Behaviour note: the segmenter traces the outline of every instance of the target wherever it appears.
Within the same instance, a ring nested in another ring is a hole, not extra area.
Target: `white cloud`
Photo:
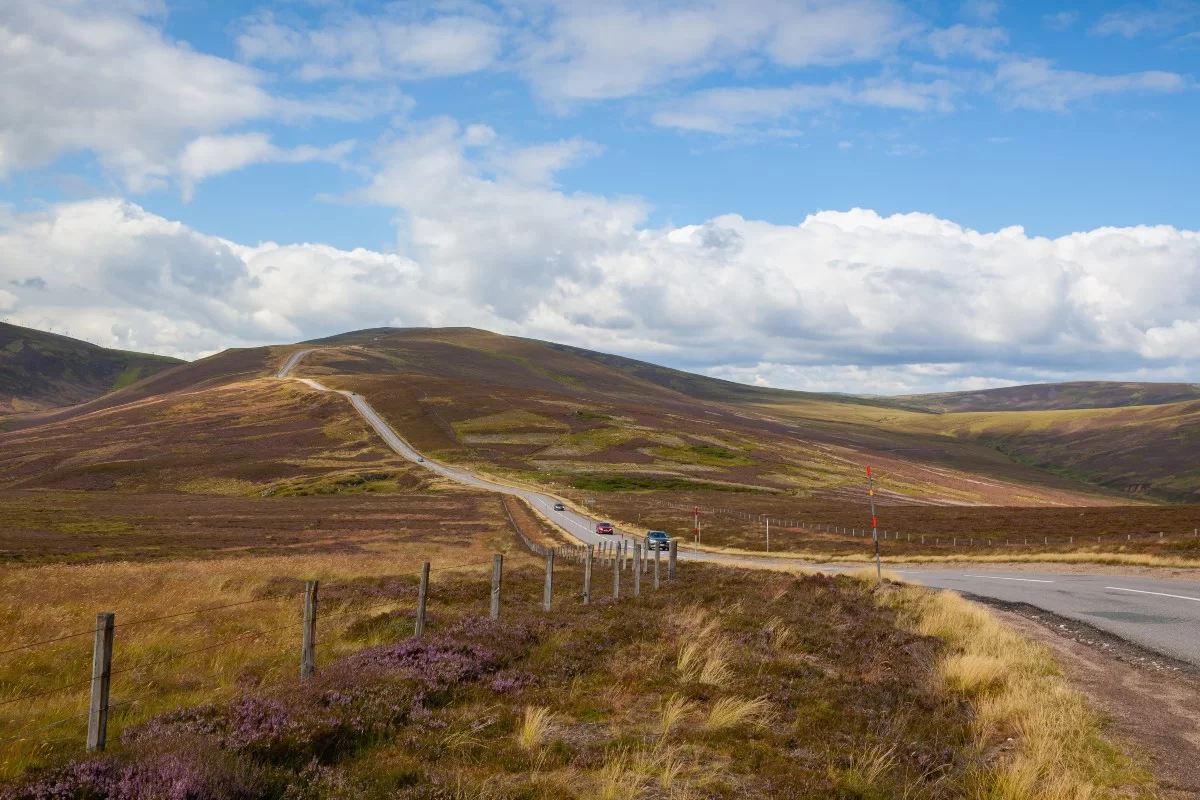
[[[996,0],[965,0],[960,10],[961,16],[987,23],[994,22],[999,14],[1001,3]]]
[[[191,139],[219,134],[232,127],[275,119],[298,121],[318,115],[349,119],[378,112],[379,98],[290,100],[274,96],[262,87],[266,77],[247,66],[202,53],[171,40],[141,14],[162,14],[161,6],[152,2],[106,3],[83,0],[44,0],[34,3],[0,3],[0,147],[0,175],[49,164],[63,154],[90,153],[133,192],[163,187],[179,175],[180,148]]]
[[[960,55],[964,55],[981,60],[993,60],[1000,57],[1002,48],[1008,43],[1008,34],[1004,29],[996,27],[975,27],[962,24],[957,24],[949,28],[936,30],[930,33],[928,39],[930,48],[938,58],[945,59]]]
[[[888,53],[916,29],[907,12],[892,0],[811,0],[786,4],[773,0],[719,0],[697,5],[668,2],[651,5],[602,0],[595,3],[556,2],[544,22],[523,38],[520,67],[541,94],[554,102],[631,96],[673,80],[700,75],[723,69],[740,59],[758,58],[786,68],[834,65],[874,60]]]
[[[1168,35],[1182,26],[1200,22],[1200,4],[1190,0],[1162,0],[1151,6],[1134,6],[1106,13],[1091,28],[1091,33],[1102,36],[1120,36],[1124,38],[1134,38],[1143,34],[1156,35]]]
[[[717,133],[731,133],[748,126],[790,118],[802,112],[814,111],[836,105],[867,106],[912,111],[947,111],[953,108],[955,96],[963,90],[959,85],[946,79],[918,82],[883,77],[869,79],[853,84],[808,85],[800,84],[789,87],[767,88],[744,87],[711,89],[688,95],[668,104],[651,116],[652,122],[658,126]]]
[[[339,162],[347,156],[354,146],[354,141],[345,141],[326,148],[303,146],[292,148],[280,148],[272,143],[268,135],[260,133],[197,137],[186,145],[179,159],[179,170],[184,200],[190,200],[196,183],[213,176],[241,169],[252,164],[273,162],[296,163],[315,161]]]
[[[422,21],[344,14],[328,16],[317,29],[298,23],[287,23],[268,12],[250,20],[238,40],[239,53],[249,61],[298,64],[298,76],[307,80],[334,78],[357,79],[401,78],[414,79],[468,74],[490,67],[499,55],[503,30],[493,22],[468,16],[449,15]]]
[[[10,311],[16,308],[18,303],[18,299],[17,296],[5,290],[0,289],[0,311]]]
[[[1064,31],[1072,27],[1079,18],[1079,12],[1074,10],[1065,10],[1054,13],[1043,15],[1042,20],[1044,25],[1053,30],[1060,31]]]
[[[1066,111],[1070,106],[1104,95],[1128,93],[1173,93],[1193,88],[1190,80],[1176,73],[1163,71],[1150,71],[1112,75],[1102,75],[1054,68],[1047,59],[1034,59],[1009,61],[999,66],[996,74],[998,88],[1007,103],[1012,107],[1036,110]]]
[[[17,298],[11,321],[88,336],[100,342],[184,355],[267,341],[287,341],[376,325],[470,325],[644,357],[748,380],[856,392],[929,390],[974,382],[1130,374],[1196,376],[1200,309],[1200,233],[1165,226],[1099,229],[1046,240],[1014,227],[985,234],[924,213],[884,216],[862,209],[820,212],[790,226],[726,215],[684,227],[648,228],[642,201],[562,191],[554,186],[553,167],[569,164],[588,148],[576,143],[546,157],[441,118],[415,127],[376,152],[379,172],[358,198],[393,206],[404,218],[399,255],[310,244],[246,246],[207,236],[116,199],[60,205],[0,222],[0,281]],[[505,160],[539,164],[537,169],[500,169]]]

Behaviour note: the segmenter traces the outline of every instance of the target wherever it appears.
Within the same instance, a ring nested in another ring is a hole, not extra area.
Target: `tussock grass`
[[[707,730],[716,731],[747,725],[756,726],[766,726],[773,715],[773,707],[768,698],[764,696],[752,699],[746,699],[735,697],[726,697],[718,699],[713,705],[704,721],[704,726]]]
[[[517,732],[517,741],[522,750],[529,752],[537,751],[549,736],[554,726],[554,715],[548,707],[541,707],[527,706],[524,711],[523,722]]]
[[[880,785],[885,775],[896,765],[896,745],[887,746],[880,743],[862,751],[855,751],[850,757],[847,765],[843,767],[831,764],[830,769],[830,778],[841,791],[853,797],[880,797]]]
[[[672,731],[688,719],[693,717],[696,713],[696,705],[675,693],[663,703],[660,713],[659,727],[658,734],[660,741],[667,739]]]
[[[972,702],[974,712],[973,729],[978,749],[983,753],[1008,736],[1017,738],[1017,749],[1010,755],[1000,757],[977,777],[974,796],[1007,800],[1082,800],[1095,797],[1125,797],[1149,791],[1150,777],[1139,771],[1104,735],[1104,719],[1067,683],[1049,650],[1000,623],[989,611],[947,591],[935,593],[913,587],[892,588],[878,595],[882,602],[898,610],[902,623],[919,633],[940,638],[949,645],[936,671],[947,687]]]

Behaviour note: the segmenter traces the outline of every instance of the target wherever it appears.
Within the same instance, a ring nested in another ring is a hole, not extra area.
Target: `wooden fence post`
[[[584,557],[584,576],[583,603],[587,605],[590,601],[593,566],[593,561],[594,545],[587,545]]]
[[[554,552],[549,551],[546,556],[545,569],[545,578],[543,600],[543,605],[544,611],[551,611],[553,588]]]
[[[677,540],[671,539],[669,546],[668,573],[668,580],[671,581],[675,580],[677,567]]]
[[[315,674],[315,657],[318,595],[319,581],[307,581],[305,589],[303,623],[301,673],[301,680],[311,679]]]
[[[494,554],[491,590],[491,599],[490,616],[492,620],[498,620],[500,616],[501,590],[502,582],[503,558],[503,554]]]
[[[660,588],[660,559],[661,551],[656,546],[655,551],[653,574],[654,581],[653,584],[656,590]]]
[[[613,599],[616,600],[620,597],[620,558],[614,558],[612,563],[613,571]]]
[[[634,567],[633,572],[633,594],[635,598],[640,596],[640,587],[642,548],[640,544],[635,542],[633,545]]]
[[[425,630],[428,589],[430,566],[430,562],[423,562],[421,571],[418,598],[417,612],[414,635],[418,637],[423,636]]]
[[[96,617],[96,622],[89,722],[86,747],[88,751],[101,751],[105,749],[111,673],[112,650],[114,635],[115,614],[111,612],[99,612]]]

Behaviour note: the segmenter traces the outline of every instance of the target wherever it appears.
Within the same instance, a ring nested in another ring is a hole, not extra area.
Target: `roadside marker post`
[[[881,571],[879,541],[874,502],[873,475],[871,466],[867,465],[866,470],[869,482],[869,490],[870,506],[872,522],[872,529],[877,570],[877,581],[881,583]]]
[[[676,578],[678,543],[675,539],[672,539],[669,544],[668,567],[668,581],[672,581]]]
[[[545,577],[543,603],[544,611],[549,612],[552,605],[554,558],[555,560],[554,549],[547,552],[545,559]]]

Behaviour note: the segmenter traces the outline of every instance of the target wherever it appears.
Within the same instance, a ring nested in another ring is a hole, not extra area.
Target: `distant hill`
[[[1164,404],[1200,400],[1200,385],[1181,383],[1129,383],[1094,381],[1026,385],[977,391],[915,395],[886,398],[891,403],[917,409],[939,413],[996,411],[1023,411],[1115,408]]]
[[[46,410],[89,401],[185,362],[168,357],[109,349],[64,336],[0,322],[0,414]]]

